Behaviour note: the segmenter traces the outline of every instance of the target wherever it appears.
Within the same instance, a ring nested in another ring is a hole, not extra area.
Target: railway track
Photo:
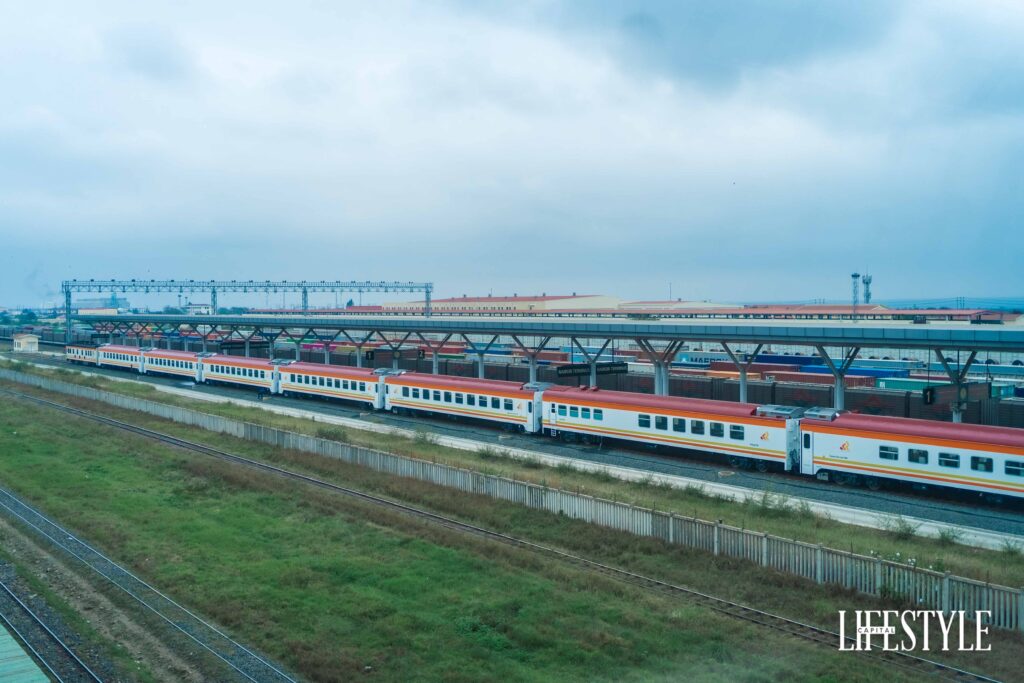
[[[299,482],[421,519],[458,532],[520,548],[659,593],[685,599],[719,613],[768,629],[836,649],[840,643],[839,633],[707,594],[699,591],[602,563],[555,548],[480,527],[403,503],[339,485],[308,475],[247,458],[211,447],[41,398],[0,388],[0,392],[129,432],[166,444]],[[883,661],[902,669],[955,681],[993,683],[996,679],[907,653],[872,650],[857,654]],[[0,489],[0,505],[5,506],[2,497],[11,495]],[[848,644],[853,644],[853,638],[845,638]]]
[[[62,683],[96,682],[101,683],[101,679],[79,658],[65,640],[49,627],[43,618],[17,596],[6,583],[0,581],[0,625],[7,628],[21,643],[51,677]]]

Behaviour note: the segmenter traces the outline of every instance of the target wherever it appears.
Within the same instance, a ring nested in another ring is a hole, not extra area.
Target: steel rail
[[[125,422],[33,396],[3,389],[2,391],[59,410],[177,447],[304,483],[435,523],[446,528],[529,550],[642,587],[677,596],[683,596],[716,612],[819,644],[838,646],[841,638],[836,632],[707,594],[696,590],[605,564],[561,550],[477,526],[424,509],[336,484],[308,475],[279,467]],[[938,674],[955,681],[974,681],[996,683],[996,679],[900,651],[867,650],[856,653],[921,673]],[[855,639],[847,637],[845,641],[853,645]]]
[[[43,620],[4,583],[0,580],[0,600],[6,599],[11,603],[46,635],[67,657],[73,663],[75,668],[81,671],[87,679],[102,683],[102,679],[96,674],[78,657],[67,643],[51,629],[47,625]],[[55,670],[47,659],[31,642],[31,637],[18,628],[6,614],[0,611],[0,618],[11,632],[24,643],[31,653],[46,669],[56,680],[63,683],[67,679]]]

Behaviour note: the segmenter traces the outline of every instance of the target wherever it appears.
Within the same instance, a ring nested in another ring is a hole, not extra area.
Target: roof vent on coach
[[[403,374],[407,371],[406,370],[398,369],[399,370],[388,368],[378,368],[373,370],[373,374],[380,376],[395,376]]]
[[[803,415],[804,417],[814,419],[825,421],[831,421],[835,419],[843,412],[834,408],[814,407],[806,410]]]
[[[292,359],[270,359],[269,363],[276,366],[282,366],[291,364],[298,361]]]
[[[772,405],[763,405],[757,407],[755,413],[757,416],[788,419],[793,419],[798,418],[805,414],[805,408],[794,406]]]
[[[543,391],[553,386],[553,383],[547,382],[530,382],[523,385],[523,390],[534,391]]]

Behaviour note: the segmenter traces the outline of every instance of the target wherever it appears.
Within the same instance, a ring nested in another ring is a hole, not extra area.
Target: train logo
[[[771,438],[769,432],[764,432],[759,438],[763,441],[767,441]]]
[[[847,442],[845,442],[840,446],[840,450],[843,451],[849,451],[850,449],[850,444],[847,440]]]

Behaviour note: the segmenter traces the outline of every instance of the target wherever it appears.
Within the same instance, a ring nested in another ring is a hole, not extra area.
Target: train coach
[[[531,433],[539,431],[542,394],[547,384],[532,385],[506,381],[476,379],[409,372],[402,372],[385,377],[385,409],[397,412],[441,414],[472,419]]]
[[[201,354],[191,352],[156,349],[149,349],[142,352],[143,362],[141,370],[142,374],[157,374],[188,378],[196,382],[202,382],[202,369]]]
[[[313,396],[353,401],[363,403],[374,409],[384,409],[382,384],[381,380],[384,373],[370,369],[299,362],[290,362],[278,365],[276,369],[280,376],[278,384],[272,391],[286,395]]]
[[[97,366],[129,369],[141,372],[143,360],[142,351],[139,347],[112,345],[103,345],[97,348]]]
[[[799,432],[799,409],[777,406],[759,406],[752,404],[638,394],[589,388],[559,388],[545,392],[543,406],[543,427],[548,434],[572,440],[578,438],[593,440],[607,437],[655,445],[662,445],[721,454],[737,467],[755,467],[761,471],[790,469],[798,454]]]
[[[806,413],[800,421],[802,451],[800,473],[849,485],[863,485],[877,490],[885,480],[902,482],[920,489],[939,486],[974,492],[995,503],[1007,498],[1024,498],[1024,430],[992,426],[959,424],[913,419],[847,413],[824,409]]]
[[[98,365],[98,348],[93,346],[77,345],[69,345],[65,347],[65,357],[68,362],[77,364]]]

